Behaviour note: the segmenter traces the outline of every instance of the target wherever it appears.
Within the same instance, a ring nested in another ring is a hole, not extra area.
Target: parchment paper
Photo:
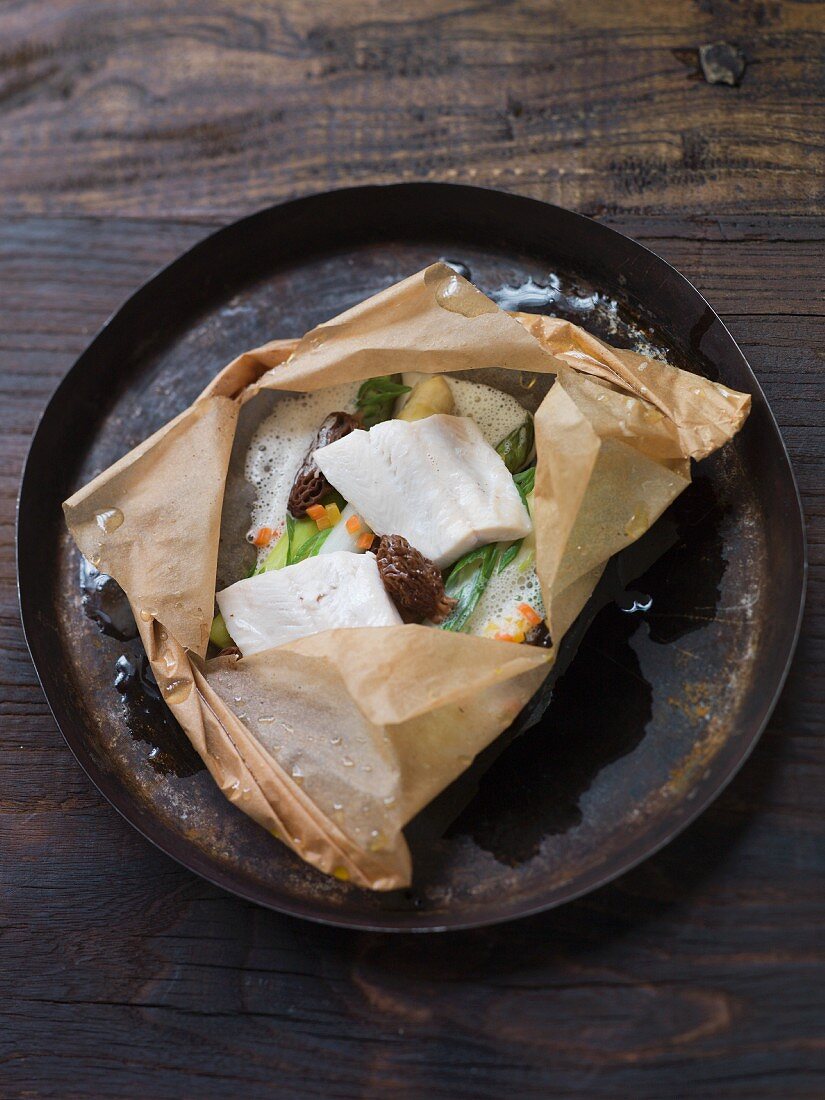
[[[155,675],[167,702],[226,797],[318,869],[381,891],[409,884],[412,869],[402,827],[512,721],[548,673],[554,652],[413,625],[326,632],[247,658],[204,661],[214,605],[215,575],[225,482],[239,408],[263,390],[308,391],[403,371],[434,373],[496,368],[556,376],[536,415],[536,554],[548,625],[555,646],[583,607],[611,555],[641,536],[690,480],[689,457],[702,457],[729,440],[746,418],[750,399],[655,360],[610,348],[567,322],[506,313],[445,265],[436,264],[385,290],[299,339],[278,340],[245,353],[222,370],[193,406],[69,499],[64,506],[69,527],[84,556],[115,578],[128,595]]]

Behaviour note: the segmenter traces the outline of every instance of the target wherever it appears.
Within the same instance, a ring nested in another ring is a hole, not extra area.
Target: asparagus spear
[[[495,448],[510,472],[515,474],[522,469],[532,454],[534,439],[533,419],[528,417],[524,422],[506,436]]]

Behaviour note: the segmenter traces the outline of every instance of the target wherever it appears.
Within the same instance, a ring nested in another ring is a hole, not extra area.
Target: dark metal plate
[[[210,881],[273,909],[351,927],[402,930],[466,927],[506,920],[565,902],[619,875],[672,839],[721,791],[749,754],[776,702],[795,644],[805,584],[805,547],[798,495],[786,451],[764,396],[735,342],[700,294],[668,264],[629,239],[581,216],[525,198],[461,186],[413,184],[332,192],[271,208],[213,234],[150,281],[125,304],[78,360],[49,403],[33,441],[22,484],[18,525],[18,572],[23,621],[31,653],[52,711],[70,747],[99,789],[134,826],[171,856]],[[566,315],[619,345],[670,350],[674,362],[754,395],[753,415],[733,444],[698,468],[696,482],[654,529],[647,556],[623,562],[625,581],[644,571],[624,597],[617,571],[603,609],[589,608],[574,635],[580,647],[539,724],[519,738],[492,747],[473,779],[423,813],[410,829],[417,878],[411,890],[376,896],[316,874],[224,800],[173,721],[140,678],[121,675],[120,692],[112,685],[117,672],[139,667],[138,643],[99,632],[79,587],[80,558],[62,525],[62,499],[181,410],[235,353],[273,337],[299,334],[440,256],[466,264],[476,284],[506,305]]]

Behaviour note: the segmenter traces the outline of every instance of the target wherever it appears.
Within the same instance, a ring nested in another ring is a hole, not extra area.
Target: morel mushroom
[[[446,595],[441,574],[435,565],[400,535],[384,535],[380,539],[376,552],[378,569],[386,590],[400,610],[411,617],[429,619],[436,624],[442,622],[455,607],[456,601]]]
[[[308,508],[317,503],[330,491],[330,484],[315,463],[313,455],[315,451],[349,434],[360,426],[359,419],[345,412],[337,411],[327,416],[321,425],[296,475],[288,500],[288,510],[295,518],[305,515]]]
[[[549,648],[553,645],[545,622],[541,622],[530,629],[525,638],[525,643],[544,648]]]

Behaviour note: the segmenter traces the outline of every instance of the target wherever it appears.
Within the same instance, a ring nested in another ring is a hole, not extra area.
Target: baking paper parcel
[[[491,369],[551,376],[552,386],[536,412],[536,560],[550,634],[555,647],[589,598],[609,557],[642,535],[690,481],[689,458],[703,458],[731,438],[745,420],[751,399],[664,363],[608,347],[572,324],[550,318],[507,313],[445,265],[436,264],[387,289],[297,340],[278,340],[244,354],[224,369],[193,405],[70,498],[64,506],[68,524],[82,554],[125,589],[163,696],[226,797],[309,863],[338,878],[380,891],[408,885],[412,867],[402,828],[508,726],[539,687],[551,667],[554,651],[412,625],[328,631],[250,657],[206,659],[228,468],[240,408],[265,390],[308,391],[403,371],[434,373]]]

